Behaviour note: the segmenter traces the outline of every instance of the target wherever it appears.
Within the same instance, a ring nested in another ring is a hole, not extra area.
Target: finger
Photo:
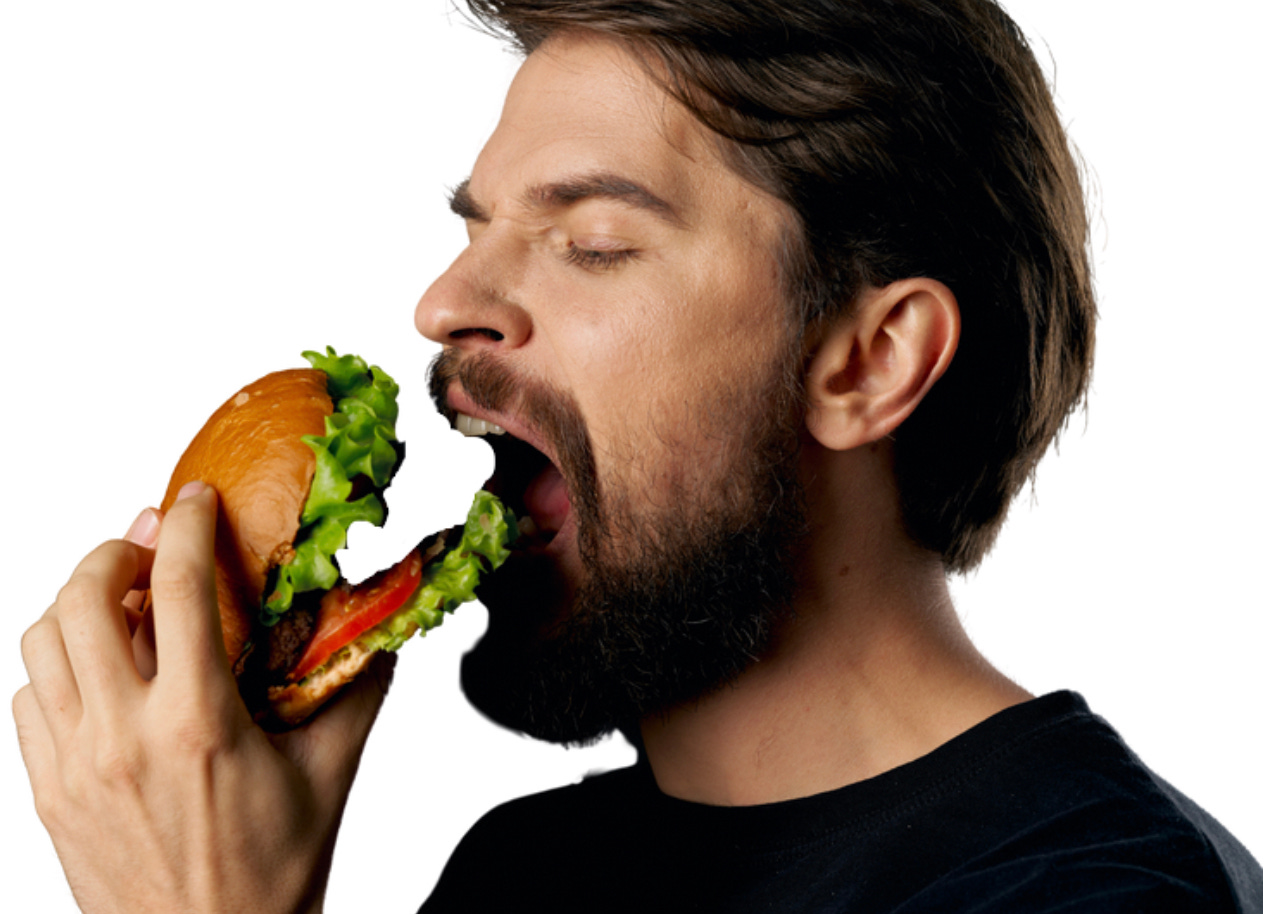
[[[156,542],[161,523],[161,512],[153,508],[147,508],[140,513],[123,538],[141,547],[152,550]],[[128,593],[122,601],[130,633],[135,633],[143,615],[147,592],[143,589],[136,589]]]
[[[150,563],[149,551],[120,540],[102,544],[82,561],[60,593],[49,615],[56,618],[86,713],[112,708],[121,691],[140,685],[132,654],[130,636],[122,607],[122,599],[144,575]]]
[[[156,544],[161,525],[161,512],[153,508],[146,508],[136,518],[123,538],[139,546],[152,549]]]
[[[176,672],[166,681],[178,688],[199,690],[220,679],[229,669],[223,644],[214,577],[214,546],[217,500],[214,490],[199,483],[187,484],[163,520],[150,578],[154,635],[160,673],[168,668]]]
[[[153,616],[152,612],[145,612],[133,632],[132,641],[133,655],[139,675],[146,681],[152,680],[157,671],[157,657],[154,633]]]
[[[397,654],[381,651],[362,674],[348,686],[317,716],[299,729],[274,736],[274,745],[309,776],[315,797],[345,797],[355,775],[367,739],[383,704],[393,678]]]
[[[16,693],[12,702],[12,710],[16,727],[20,752],[33,788],[37,798],[47,793],[43,785],[56,769],[56,749],[53,737],[35,691],[31,685],[26,685]]]
[[[122,606],[128,631],[134,635],[144,616],[144,606],[146,591],[133,590],[126,595],[122,602]]]
[[[29,679],[29,698],[35,701],[50,734],[59,742],[71,733],[83,715],[82,702],[78,687],[55,616],[47,613],[23,634],[21,645],[21,652]]]

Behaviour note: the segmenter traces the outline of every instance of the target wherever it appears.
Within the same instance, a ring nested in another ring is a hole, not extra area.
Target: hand
[[[222,642],[213,579],[213,545],[217,501],[214,491],[195,483],[187,487],[160,525],[155,511],[141,517],[127,540],[106,542],[83,560],[46,614],[24,636],[21,648],[31,682],[14,696],[13,712],[39,815],[49,831],[79,906],[87,912],[288,912],[320,910],[338,823],[368,734],[384,696],[390,664],[362,677],[343,697],[304,728],[270,737],[253,724],[238,694]],[[140,625],[138,590],[152,589],[153,610]]]

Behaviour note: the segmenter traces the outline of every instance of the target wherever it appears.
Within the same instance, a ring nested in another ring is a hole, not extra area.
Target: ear
[[[918,277],[898,281],[883,287],[864,290],[853,311],[825,329],[808,363],[806,379],[808,402],[807,429],[821,444],[833,450],[847,450],[885,437],[904,421],[951,363],[960,335],[960,316],[956,298],[948,287],[936,280]]]

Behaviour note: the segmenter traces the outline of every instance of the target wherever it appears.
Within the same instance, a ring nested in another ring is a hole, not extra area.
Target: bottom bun
[[[268,705],[274,718],[285,725],[294,726],[309,717],[342,688],[363,671],[378,651],[368,649],[358,640],[341,649],[333,661],[300,682],[268,689]]]

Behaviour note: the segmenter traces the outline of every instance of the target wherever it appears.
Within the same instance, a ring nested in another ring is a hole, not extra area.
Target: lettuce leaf
[[[509,548],[517,534],[516,518],[498,498],[483,489],[476,494],[464,526],[460,542],[439,560],[431,562],[425,570],[422,584],[403,606],[381,624],[361,637],[361,643],[369,650],[396,650],[416,632],[424,633],[442,623],[444,614],[473,599],[482,576],[500,567],[509,555]]]
[[[387,512],[377,493],[388,485],[401,459],[396,439],[398,385],[386,372],[354,355],[340,356],[329,346],[324,354],[309,350],[302,354],[312,366],[327,375],[327,388],[336,409],[326,420],[324,436],[304,436],[302,440],[316,455],[316,469],[295,542],[295,554],[291,560],[277,569],[275,585],[262,606],[261,619],[265,625],[273,625],[292,605],[294,594],[333,587],[341,576],[333,555],[345,546],[348,526],[362,520],[381,527]],[[356,477],[365,476],[376,490],[353,501],[348,501]]]

